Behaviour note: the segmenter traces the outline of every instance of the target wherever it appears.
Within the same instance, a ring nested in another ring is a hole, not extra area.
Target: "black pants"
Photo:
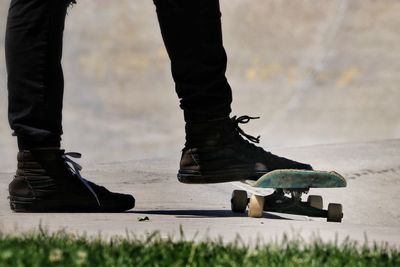
[[[10,125],[18,139],[19,149],[26,149],[47,146],[59,146],[62,133],[62,110],[64,83],[61,63],[63,31],[67,8],[73,0],[11,0],[6,31],[6,59],[8,75],[9,109],[9,119]],[[185,121],[201,121],[229,116],[232,97],[231,90],[225,76],[226,64],[226,55],[222,42],[219,0],[154,0],[162,34],[171,62],[172,73],[176,86],[176,90],[184,113]]]

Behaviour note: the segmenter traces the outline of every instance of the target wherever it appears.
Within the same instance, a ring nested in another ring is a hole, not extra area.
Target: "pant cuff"
[[[57,140],[57,139],[36,140],[24,137],[22,137],[18,136],[17,139],[18,147],[20,151],[25,150],[30,150],[39,148],[50,147],[60,147],[61,145],[61,138]]]

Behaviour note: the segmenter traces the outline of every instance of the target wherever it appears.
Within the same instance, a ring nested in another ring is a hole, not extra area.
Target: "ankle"
[[[227,133],[231,127],[231,121],[229,117],[222,118],[214,119],[210,120],[191,122],[187,122],[185,126],[186,139],[185,148],[191,148],[199,146],[210,146],[217,145],[223,142],[227,136],[226,132]]]
[[[60,149],[61,144],[60,143],[61,138],[59,137],[50,138],[46,138],[46,140],[34,140],[34,139],[21,136],[18,136],[17,139],[18,147],[20,151],[25,150],[35,150],[47,148],[56,149]]]

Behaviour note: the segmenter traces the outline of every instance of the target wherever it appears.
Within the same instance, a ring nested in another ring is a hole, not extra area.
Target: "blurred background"
[[[242,127],[251,135],[261,134],[261,144],[268,149],[333,143],[373,141],[400,137],[400,33],[400,0],[342,0],[328,1],[306,0],[221,0],[224,41],[229,58],[227,75],[234,93],[233,115],[254,115],[262,118]],[[174,158],[177,165],[184,142],[184,122],[175,93],[167,57],[160,34],[154,7],[151,0],[120,0],[116,2],[100,0],[81,0],[69,10],[65,33],[63,62],[66,84],[64,107],[64,127],[63,146],[70,151],[78,151],[84,154],[83,163],[89,164],[151,158]],[[0,57],[0,172],[15,171],[16,141],[11,135],[7,120],[7,97],[5,59],[2,51]],[[4,32],[9,1],[0,0],[0,50],[4,51]]]

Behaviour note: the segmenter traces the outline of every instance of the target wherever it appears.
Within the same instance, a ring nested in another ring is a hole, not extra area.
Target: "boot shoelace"
[[[80,171],[82,170],[82,166],[72,160],[71,158],[81,158],[81,154],[76,152],[67,152],[62,155],[62,157],[65,161],[67,166],[71,171],[74,174],[79,178],[84,185],[91,193],[95,198],[99,206],[101,206],[99,199],[96,193],[87,180],[81,176]]]
[[[265,151],[263,148],[253,144],[254,143],[258,144],[260,141],[260,134],[256,137],[250,135],[245,133],[239,126],[239,124],[245,124],[249,122],[250,120],[254,119],[258,119],[261,117],[252,117],[245,115],[243,116],[237,117],[235,116],[231,118],[232,121],[234,126],[234,130],[238,133],[237,137],[238,136],[242,144],[251,149],[257,151],[257,153],[262,153],[263,156],[268,156],[273,154],[269,151]],[[245,140],[242,136],[246,138],[248,140]],[[249,142],[250,140],[252,143]]]
[[[232,120],[234,125],[234,129],[241,135],[250,141],[254,143],[259,143],[260,141],[260,135],[256,137],[250,135],[245,133],[239,126],[239,124],[245,124],[249,122],[250,120],[254,119],[258,119],[261,117],[252,117],[245,115],[239,117],[235,116],[230,119]]]

